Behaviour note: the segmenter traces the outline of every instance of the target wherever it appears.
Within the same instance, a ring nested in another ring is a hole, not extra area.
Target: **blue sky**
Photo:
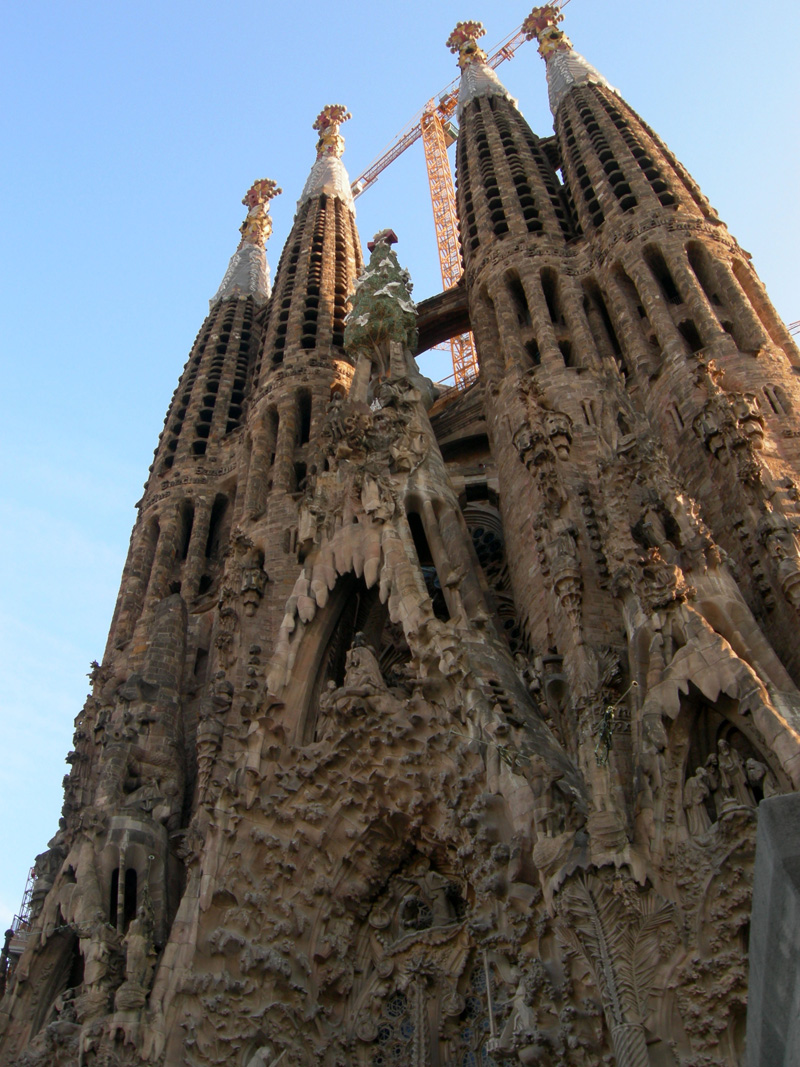
[[[73,720],[84,700],[89,661],[102,655],[138,499],[171,393],[237,240],[244,192],[256,177],[274,177],[285,191],[273,204],[275,230],[267,252],[274,269],[314,153],[313,120],[324,103],[345,103],[352,112],[344,160],[352,176],[364,169],[422,105],[455,77],[458,69],[444,42],[457,20],[482,18],[489,48],[515,30],[530,9],[523,3],[406,2],[401,5],[301,2],[283,6],[239,0],[181,0],[51,3],[31,0],[7,6],[0,55],[2,111],[0,315],[3,384],[0,600],[1,719],[5,743],[0,772],[0,923],[6,924],[19,904],[27,869],[56,828]],[[668,6],[625,0],[570,0],[564,26],[574,43],[676,151],[752,259],[785,320],[800,319],[796,261],[800,224],[797,202],[800,7],[792,0],[753,5],[731,0],[673,0]],[[411,271],[418,300],[439,290],[440,282],[421,147],[417,144],[357,202],[362,241],[386,225],[396,229],[400,259]],[[533,44],[497,71],[536,131],[550,133],[543,67]],[[449,368],[428,363],[423,370],[441,378]]]

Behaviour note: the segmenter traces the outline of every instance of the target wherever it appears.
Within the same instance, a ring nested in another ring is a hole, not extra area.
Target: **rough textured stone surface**
[[[577,82],[559,98],[555,138],[538,140],[507,95],[492,90],[466,22],[458,45],[470,87],[462,106],[456,177],[466,276],[456,296],[428,301],[419,323],[429,340],[472,325],[482,372],[470,389],[437,394],[414,365],[414,312],[406,277],[382,234],[344,330],[362,256],[340,165],[342,107],[326,109],[320,144],[338,183],[308,186],[264,307],[246,293],[218,299],[202,327],[169,410],[133,533],[106,653],[77,724],[60,830],[38,858],[28,947],[8,971],[0,1018],[2,1061],[15,1067],[272,1066],[538,1064],[550,1067],[740,1067],[744,1062],[747,950],[758,802],[800,786],[798,424],[800,357],[741,250],[671,152],[604,82]]]

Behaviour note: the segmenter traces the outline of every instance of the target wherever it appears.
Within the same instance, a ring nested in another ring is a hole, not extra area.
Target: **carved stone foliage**
[[[754,394],[724,388],[722,371],[714,360],[701,361],[697,377],[698,385],[707,395],[701,410],[695,417],[692,424],[695,432],[715,458],[724,465],[731,463],[742,482],[757,490],[763,481],[762,463],[756,454],[763,448],[764,432],[764,421]]]
[[[511,998],[504,1017],[497,1026],[497,1036],[487,1043],[493,1057],[498,1063],[523,1064],[540,1064],[544,1067],[586,1067],[598,1061],[606,1044],[601,1004],[595,995],[581,995],[580,991],[596,993],[584,968],[575,965],[576,959],[569,950],[556,951],[555,944],[546,951],[549,958],[547,966],[538,956],[528,960],[523,966],[516,987],[511,987]],[[580,980],[573,979],[572,972],[580,973]]]
[[[798,548],[795,529],[788,519],[776,510],[770,509],[764,515],[758,524],[758,536],[766,551],[773,574],[788,603],[795,609],[800,608],[800,552]]]
[[[613,878],[589,875],[576,878],[559,894],[559,933],[564,941],[582,954],[591,970],[602,996],[603,1009],[619,1067],[649,1067],[644,1024],[650,1013],[656,972],[678,947],[680,943],[675,907],[651,890],[645,892],[622,875]]]

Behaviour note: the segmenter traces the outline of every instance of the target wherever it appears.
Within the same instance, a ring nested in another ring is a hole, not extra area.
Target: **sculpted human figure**
[[[125,953],[125,981],[117,992],[115,1003],[118,1009],[129,1010],[142,1007],[149,991],[155,966],[156,956],[153,938],[153,919],[151,909],[144,902],[138,910],[136,917],[131,923],[123,942]]]
[[[761,538],[773,561],[779,583],[786,598],[793,607],[800,607],[800,565],[798,561],[797,545],[791,528],[786,520],[772,512],[759,524]]]
[[[748,783],[752,789],[765,798],[776,795],[778,790],[775,780],[765,764],[751,756],[745,762],[745,771]]]
[[[721,788],[729,798],[740,805],[749,807],[753,805],[753,800],[739,754],[723,739],[719,739],[718,744],[718,763]]]
[[[328,735],[330,718],[336,714],[347,716],[363,713],[366,708],[379,712],[392,712],[399,706],[399,702],[389,691],[381,672],[377,658],[367,644],[363,633],[357,632],[345,661],[345,675],[342,687],[336,687],[335,682],[330,681],[320,699],[320,741]]]
[[[329,680],[324,691],[320,696],[319,701],[319,708],[316,733],[316,740],[320,741],[325,740],[331,730],[333,713],[335,708],[337,688],[335,681]]]
[[[712,751],[707,758],[704,766],[704,770],[708,787],[714,800],[715,806],[718,811],[720,797],[718,796],[720,789],[720,779],[718,761],[718,755]]]
[[[354,637],[352,645],[347,654],[345,668],[344,688],[351,695],[367,696],[386,688],[377,659],[367,644],[363,633],[357,632]]]
[[[712,824],[706,805],[706,801],[710,795],[706,771],[702,766],[695,769],[695,775],[686,780],[683,793],[683,806],[685,811],[689,832],[692,837],[700,837],[710,829]]]

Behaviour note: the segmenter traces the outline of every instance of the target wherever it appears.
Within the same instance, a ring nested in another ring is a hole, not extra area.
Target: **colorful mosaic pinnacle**
[[[268,179],[258,179],[250,188],[241,202],[249,208],[247,217],[240,228],[243,243],[263,246],[271,234],[272,230],[272,220],[269,214],[268,207],[269,201],[282,192],[275,181]]]
[[[351,118],[351,114],[344,105],[335,104],[324,107],[311,128],[319,131],[320,135],[317,145],[317,159],[328,156],[341,157],[344,150],[345,142],[339,131],[340,125]]]
[[[269,179],[260,179],[255,181],[241,202],[248,207],[252,208],[258,205],[266,204],[269,200],[282,193],[282,189],[278,187],[276,181]]]
[[[537,38],[539,54],[545,59],[550,54],[557,51],[569,51],[572,47],[572,42],[558,27],[558,23],[562,22],[564,17],[559,8],[551,4],[534,8],[521,25],[529,40]]]
[[[477,45],[477,40],[485,35],[486,31],[481,22],[469,20],[458,23],[445,43],[452,53],[459,55],[458,65],[462,68],[476,59],[485,61],[487,57],[485,52]]]

